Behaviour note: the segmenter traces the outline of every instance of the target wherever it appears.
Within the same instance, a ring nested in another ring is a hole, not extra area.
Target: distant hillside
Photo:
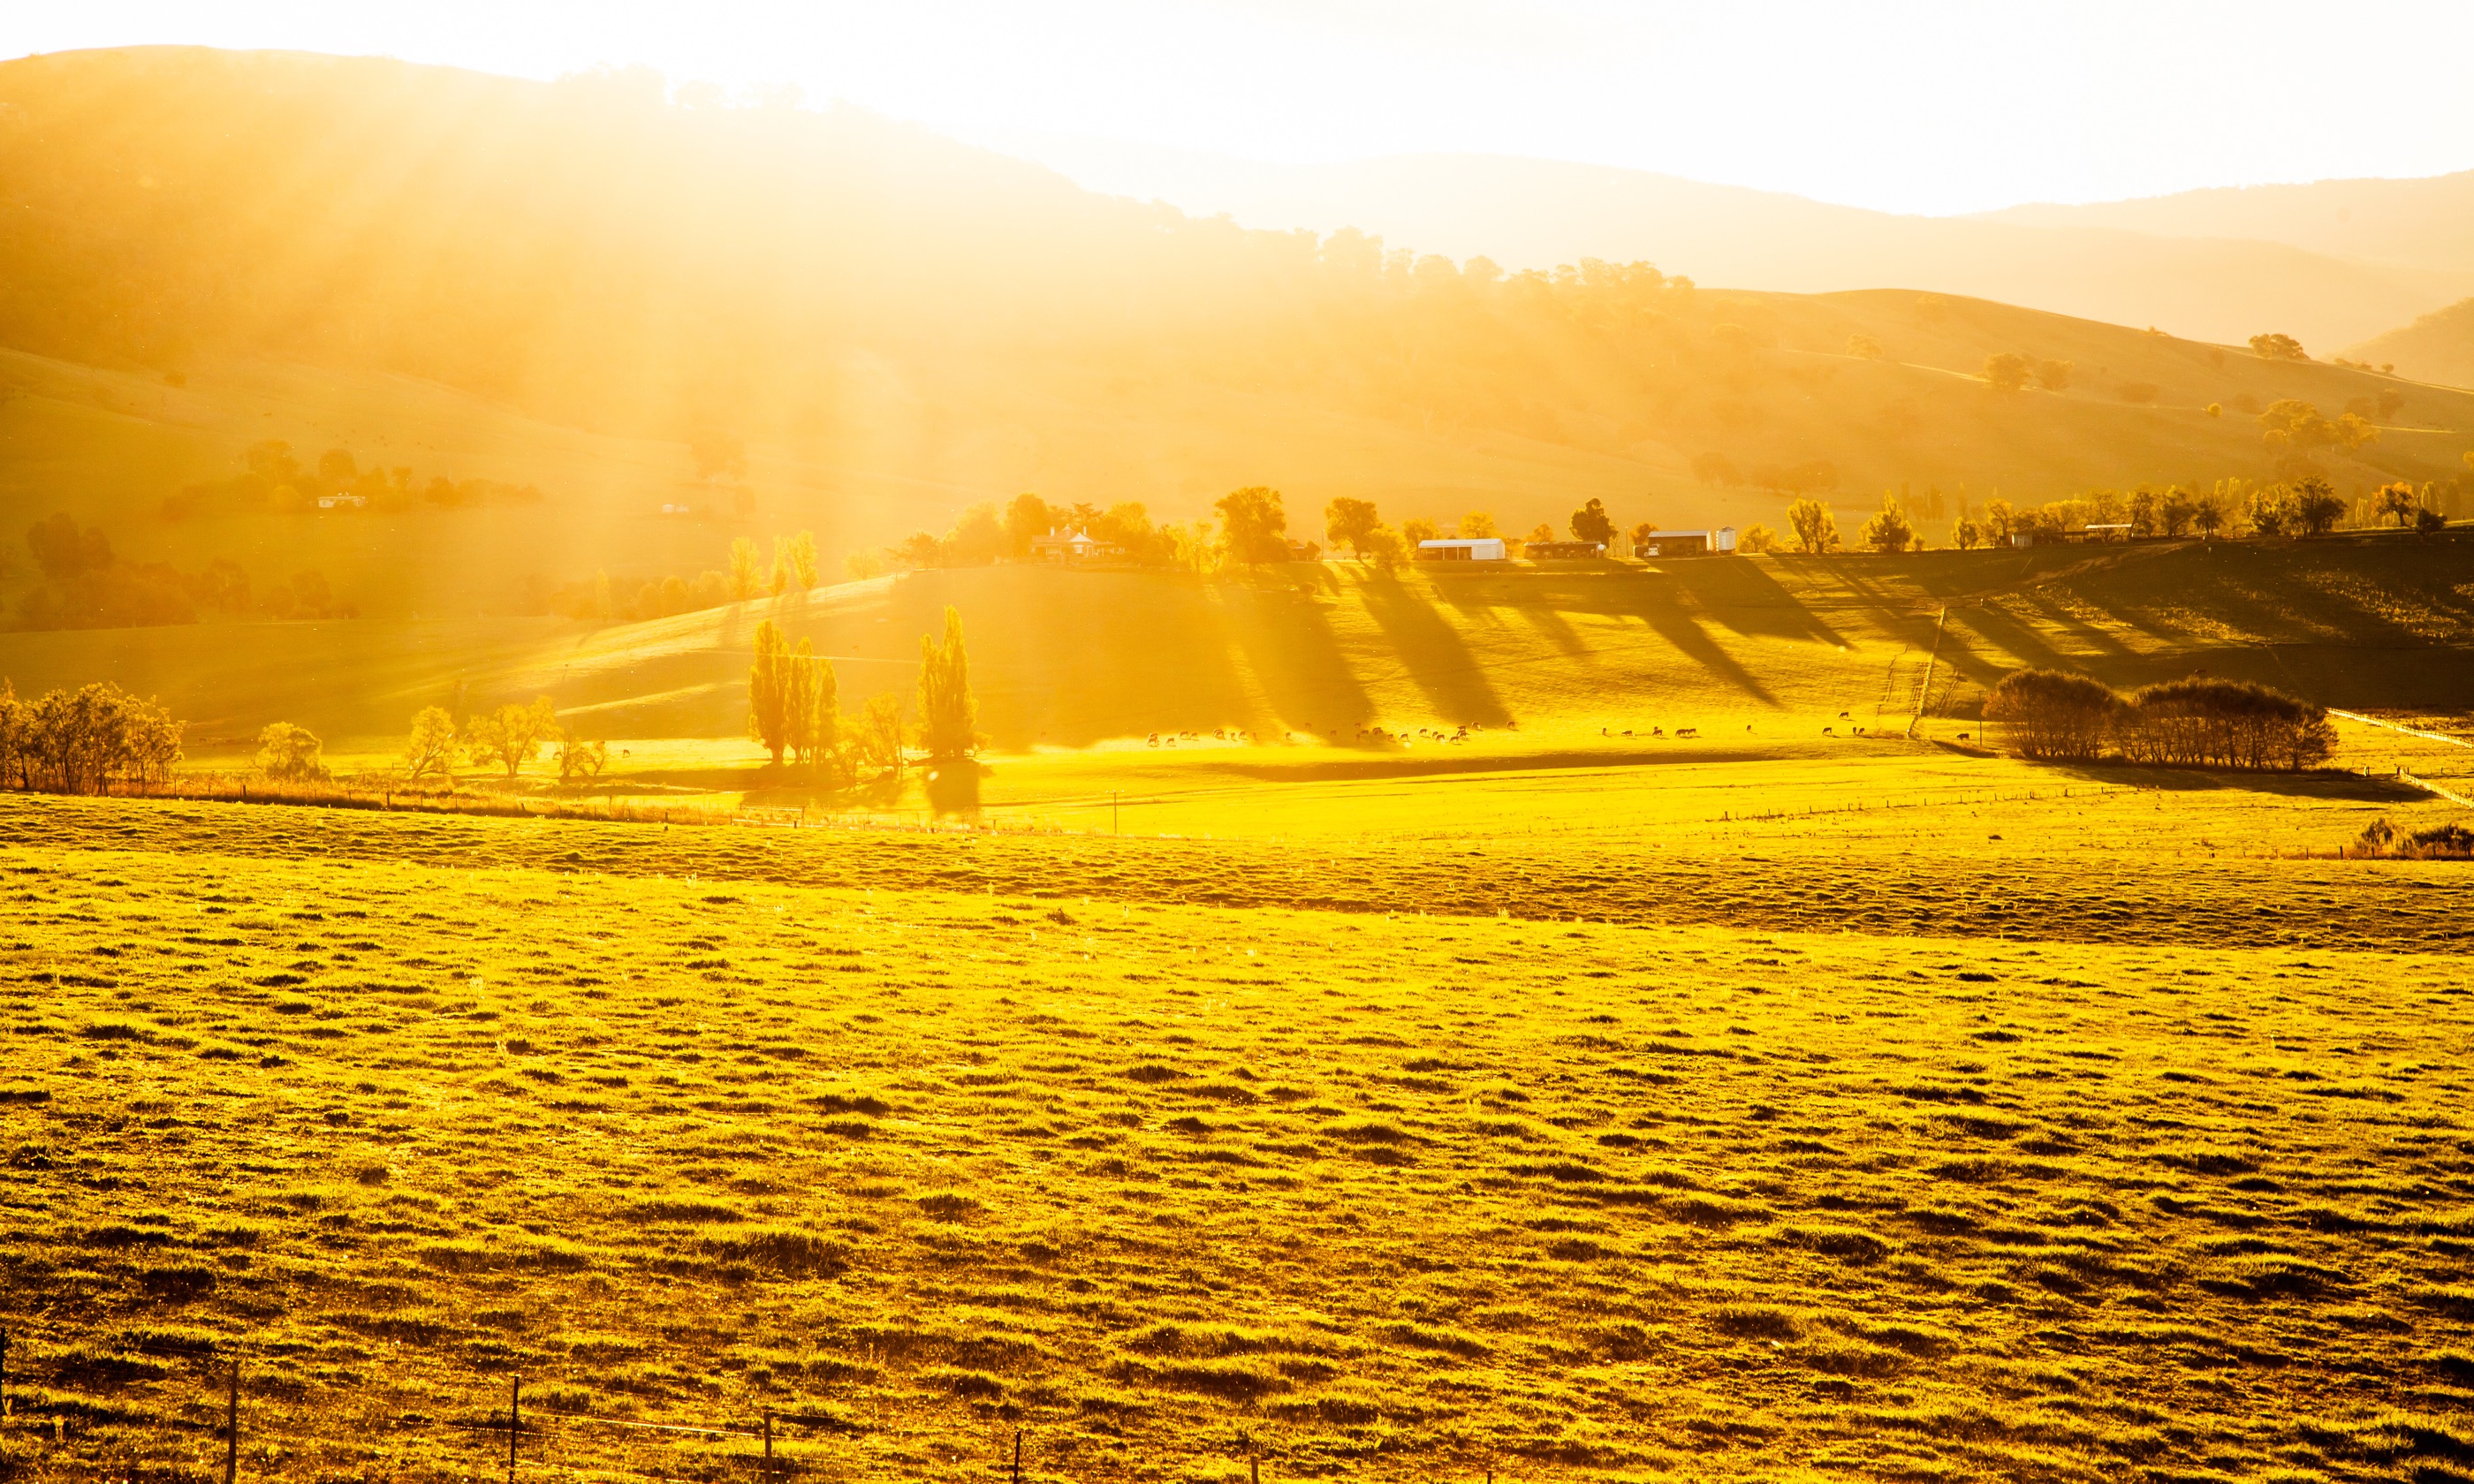
[[[2038,227],[2112,229],[2180,238],[2238,238],[2278,244],[2355,263],[2458,275],[2474,269],[2474,170],[2437,177],[2400,180],[2364,179],[2195,190],[2153,198],[2078,205],[2032,204],[1983,214],[1981,221]]]
[[[2329,247],[2268,228],[2304,221],[2309,213],[2161,213],[2153,226],[2136,212],[2106,207],[2030,207],[1976,218],[1911,217],[1644,172],[1569,162],[1476,155],[1410,155],[1321,165],[1272,165],[1170,152],[1108,150],[1052,141],[1044,153],[1094,188],[1169,200],[1199,215],[1225,210],[1250,227],[1331,228],[1348,224],[1430,251],[1487,255],[1514,269],[1591,257],[1651,259],[1710,285],[1805,293],[1884,287],[1930,288],[2229,344],[2273,329],[2324,353],[2474,291],[2474,212],[2450,213],[2441,191],[2423,206],[2410,249],[2380,228],[2336,235]],[[2366,223],[2414,214],[2365,210]],[[2405,187],[2442,182],[2341,182]]]
[[[2467,299],[2448,307],[2417,318],[2413,323],[2364,342],[2347,352],[2350,357],[2373,365],[2394,364],[2401,375],[2449,386],[2474,387],[2474,299]]]
[[[1601,497],[1623,522],[1771,521],[1799,488],[1860,511],[1887,486],[2035,499],[2093,487],[2275,475],[2251,410],[2283,398],[2386,408],[2380,440],[2319,466],[2349,495],[2388,479],[2453,480],[2474,437],[2474,397],[1963,297],[1904,289],[1805,297],[1700,289],[1640,262],[1519,274],[1386,247],[1350,228],[1322,237],[1253,230],[1087,193],[1051,172],[852,111],[674,107],[626,74],[539,84],[376,60],[167,49],[31,58],[0,65],[0,601],[29,579],[26,526],[61,509],[101,528],[119,553],[186,568],[222,557],[261,584],[314,567],[373,619],[510,611],[522,592],[608,571],[629,582],[716,567],[731,539],[812,527],[837,560],[1020,491],[1185,518],[1240,484],[1280,487],[1301,535],[1336,494],[1376,499],[1390,517],[1487,510],[1520,531]],[[330,449],[389,480],[492,480],[539,488],[539,505],[313,511],[345,486],[317,467]],[[310,489],[258,488],[259,504],[182,492],[233,480],[253,443],[286,441]],[[1998,394],[1978,374],[2002,352],[2068,368],[2052,386]]]

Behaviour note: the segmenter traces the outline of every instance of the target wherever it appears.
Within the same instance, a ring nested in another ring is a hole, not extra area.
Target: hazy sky
[[[1092,138],[1290,163],[1423,150],[1486,151],[1629,166],[1901,211],[1957,212],[2031,201],[2091,201],[2196,187],[2362,175],[2416,176],[2474,167],[2474,5],[2462,0],[2325,3],[2074,0],[2059,3],[1616,4],[1604,0],[1087,0],[1042,4],[1002,0],[20,0],[0,7],[0,55],[158,41],[376,54],[546,78],[601,63],[649,63],[673,79],[745,87],[794,82],[813,103],[836,97],[982,139],[1034,142],[1043,134]]]

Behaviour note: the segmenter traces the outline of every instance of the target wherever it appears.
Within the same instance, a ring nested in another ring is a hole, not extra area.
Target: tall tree
[[[760,595],[763,590],[763,577],[756,542],[748,537],[735,538],[731,546],[728,581],[730,600],[735,602],[750,600]]]
[[[1286,521],[1279,491],[1264,487],[1246,487],[1222,497],[1214,506],[1222,515],[1225,540],[1230,556],[1249,566],[1284,561],[1287,557]]]
[[[791,697],[790,653],[782,631],[770,618],[760,622],[754,634],[754,656],[749,678],[749,735],[766,748],[777,766],[790,743]]]
[[[1367,500],[1342,496],[1330,500],[1325,509],[1326,539],[1336,545],[1346,544],[1354,555],[1365,557],[1368,539],[1381,522],[1375,503]]]
[[[979,741],[976,731],[976,704],[971,692],[962,626],[958,610],[950,606],[946,609],[942,643],[933,636],[922,636],[919,685],[920,722],[923,745],[932,757],[946,759],[967,756],[977,752]]]
[[[1569,520],[1569,528],[1575,540],[1611,544],[1615,535],[1615,525],[1606,512],[1601,498],[1592,497],[1580,509],[1574,512]]]
[[[405,754],[406,772],[414,781],[433,778],[452,788],[458,730],[451,715],[446,707],[430,706],[423,709],[414,717]]]
[[[836,754],[838,742],[837,681],[830,663],[814,654],[810,639],[802,638],[788,661],[787,731],[789,749],[799,764],[812,767]]]
[[[1035,493],[1024,492],[1015,496],[1006,509],[1004,526],[1011,556],[1017,560],[1029,558],[1031,548],[1031,542],[1051,530],[1055,516],[1047,503]]]
[[[1802,498],[1793,502],[1788,509],[1788,520],[1799,547],[1807,554],[1818,554],[1834,549],[1840,544],[1833,515],[1826,504],[1810,498]]]

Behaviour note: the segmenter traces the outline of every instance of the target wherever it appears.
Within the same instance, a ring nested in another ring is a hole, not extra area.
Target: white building
[[[1447,539],[1421,540],[1419,544],[1418,559],[1423,561],[1502,562],[1507,560],[1505,541],[1499,538],[1481,539]]]

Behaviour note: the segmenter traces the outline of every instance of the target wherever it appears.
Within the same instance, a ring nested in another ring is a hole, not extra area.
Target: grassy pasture
[[[2474,1214],[2462,960],[2380,945],[2001,941],[1788,928],[1422,917],[1461,906],[1439,870],[1380,912],[1181,903],[1111,843],[689,830],[10,800],[0,863],[10,1064],[0,1076],[6,1324],[19,1339],[20,1415],[73,1420],[59,1453],[14,1427],[9,1456],[66,1477],[121,1454],[199,1465],[214,1451],[199,1350],[249,1359],[253,1477],[459,1477],[490,1466],[481,1421],[516,1369],[541,1407],[645,1421],[801,1415],[787,1446],[819,1472],[918,1476],[986,1465],[1020,1422],[1037,1477],[1231,1477],[1255,1448],[1273,1475],[1700,1477],[2450,1479],[2474,1468]],[[677,1447],[563,1424],[537,1446],[545,1475],[716,1471],[744,1441]],[[2382,888],[2432,871],[2261,862],[2369,922]],[[962,874],[1010,845],[1046,848],[1046,880]],[[1235,842],[1213,846],[1217,879],[1271,869]],[[2188,898],[2197,874],[2145,876],[2143,896]]]

